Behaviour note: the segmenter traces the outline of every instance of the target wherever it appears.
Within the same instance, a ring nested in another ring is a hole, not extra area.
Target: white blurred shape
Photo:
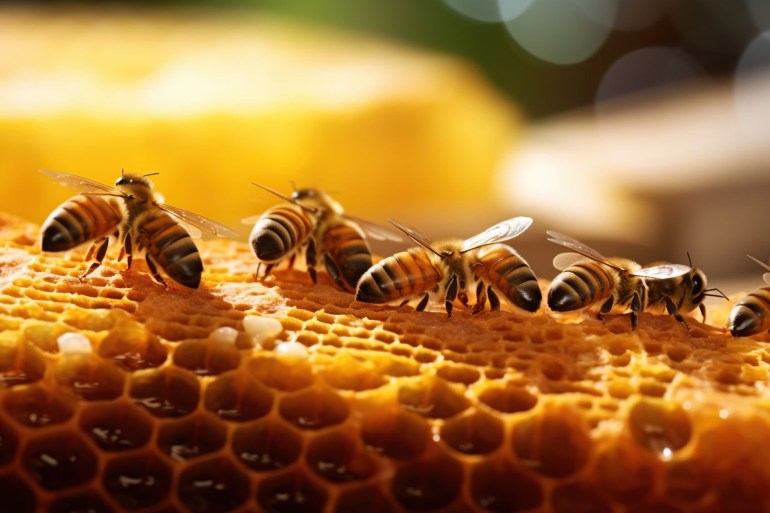
[[[243,318],[243,323],[244,329],[248,335],[254,339],[258,343],[277,337],[283,330],[282,324],[276,319],[265,317],[251,315]]]
[[[618,11],[614,25],[615,29],[625,31],[634,31],[644,29],[649,27],[661,19],[664,13],[664,0],[622,0],[618,5]]]
[[[745,49],[738,64],[734,84],[734,96],[735,112],[741,132],[751,140],[770,142],[770,92],[767,88],[767,79],[761,79],[770,75],[770,31],[765,31],[757,36]]]
[[[275,348],[275,352],[279,358],[304,359],[309,356],[309,349],[304,345],[296,341],[280,342]]]
[[[93,351],[89,339],[80,333],[65,333],[57,338],[57,343],[59,348],[59,352],[63,354],[91,354]]]
[[[760,30],[766,30],[770,29],[770,1],[766,0],[748,0],[749,12],[753,21]]]
[[[501,21],[509,21],[518,17],[522,14],[532,5],[535,0],[498,0],[499,10],[501,17]]]
[[[557,64],[573,64],[581,62],[591,57],[606,40],[611,31],[610,27],[597,22],[586,15],[585,7],[595,7],[593,0],[538,0],[518,17],[505,23],[507,30],[520,46],[536,57]]]
[[[457,12],[463,15],[478,21],[491,23],[502,21],[500,10],[498,6],[498,0],[443,0],[443,2]]]
[[[238,335],[238,331],[231,327],[224,326],[216,329],[211,332],[210,337],[214,342],[225,344],[235,344]]]

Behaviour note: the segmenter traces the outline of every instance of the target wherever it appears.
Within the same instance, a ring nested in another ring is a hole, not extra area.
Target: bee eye
[[[704,282],[700,275],[701,274],[694,274],[694,275],[692,279],[692,289],[693,293],[697,295],[698,294],[702,291],[704,286]]]

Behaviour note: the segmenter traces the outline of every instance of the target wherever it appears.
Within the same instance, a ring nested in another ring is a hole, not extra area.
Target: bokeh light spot
[[[752,139],[765,140],[770,140],[770,97],[767,93],[767,78],[770,73],[770,29],[758,35],[745,49],[738,63],[734,86],[734,101],[736,116],[740,127],[744,134]]]

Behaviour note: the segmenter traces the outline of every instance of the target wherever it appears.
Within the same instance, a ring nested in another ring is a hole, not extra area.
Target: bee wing
[[[515,217],[499,223],[472,237],[465,240],[461,248],[461,252],[466,252],[484,245],[506,241],[516,237],[528,229],[534,220],[528,217]]]
[[[255,215],[244,218],[241,221],[242,224],[248,225],[252,225],[256,223],[262,216],[262,214],[258,214],[260,215]]]
[[[689,266],[678,264],[664,264],[662,265],[654,266],[641,269],[632,273],[633,276],[645,278],[660,279],[664,279],[671,278],[683,275],[691,271]]]
[[[594,249],[577,240],[555,231],[547,230],[546,232],[549,237],[547,240],[566,247],[586,257],[621,271],[625,270],[618,266],[609,262],[606,257]]]
[[[220,237],[238,238],[238,234],[228,227],[198,214],[176,207],[165,204],[156,204],[157,207],[174,216],[183,223],[192,237],[196,238],[194,234],[200,237],[202,231]]]
[[[764,269],[768,271],[770,271],[770,266],[756,258],[750,255],[745,255],[749,258],[758,264]],[[763,274],[763,281],[765,281],[765,283],[770,284],[770,272],[768,272]]]
[[[432,247],[432,243],[430,239],[423,235],[419,232],[392,219],[387,220],[397,228],[402,231],[413,241],[419,245],[424,247],[433,251]]]
[[[60,185],[78,190],[82,193],[91,194],[109,195],[123,197],[129,197],[127,195],[115,187],[91,180],[87,178],[72,174],[45,170],[40,170],[40,172],[47,175]]]
[[[553,260],[553,265],[557,270],[562,271],[567,268],[571,266],[578,261],[584,259],[585,257],[579,253],[571,252],[565,252],[557,255]]]
[[[367,237],[375,240],[397,242],[403,241],[403,237],[399,234],[387,228],[363,219],[345,214],[342,217],[358,225],[365,233]]]

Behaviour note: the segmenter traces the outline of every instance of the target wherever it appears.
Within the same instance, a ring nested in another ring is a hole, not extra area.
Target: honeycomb
[[[691,319],[689,332],[670,316],[641,314],[637,331],[631,333],[628,316],[610,316],[604,321],[581,315],[526,314],[519,311],[485,312],[473,317],[460,309],[449,321],[443,313],[359,304],[327,283],[311,286],[305,273],[283,272],[263,283],[254,283],[255,262],[247,243],[220,240],[200,243],[206,268],[200,290],[158,286],[138,260],[126,274],[111,254],[97,272],[80,283],[83,253],[40,254],[35,225],[2,215],[0,229],[0,511],[74,513],[132,511],[152,513],[254,512],[343,513],[363,512],[748,513],[770,511],[770,414],[768,334],[738,339]],[[279,320],[282,329],[257,341],[252,335],[255,316]],[[81,333],[87,343],[78,350],[59,351],[66,333]],[[730,303],[709,311],[715,326],[724,325]]]

